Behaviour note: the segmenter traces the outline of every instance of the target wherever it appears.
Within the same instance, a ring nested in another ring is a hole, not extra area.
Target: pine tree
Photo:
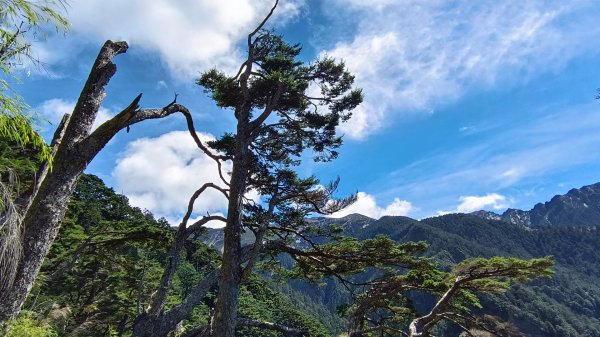
[[[162,329],[158,335],[166,334],[170,325],[185,317],[172,310],[164,312],[165,299],[177,265],[183,241],[208,221],[217,219],[225,222],[222,266],[215,273],[218,278],[218,297],[211,325],[198,330],[195,334],[225,337],[233,336],[238,323],[250,324],[248,320],[237,317],[238,299],[241,284],[248,278],[261,254],[267,251],[286,251],[293,235],[300,235],[307,227],[305,217],[310,214],[328,214],[338,211],[355,200],[355,195],[340,199],[333,198],[339,179],[323,186],[315,177],[301,178],[294,170],[301,162],[302,155],[310,151],[316,161],[329,161],[336,158],[343,139],[335,132],[339,123],[350,119],[351,111],[363,100],[361,91],[352,87],[355,78],[345,69],[344,63],[325,57],[308,64],[298,59],[302,47],[285,42],[282,36],[263,28],[276,6],[277,2],[267,17],[247,38],[247,57],[235,75],[231,76],[214,69],[204,73],[197,82],[210,94],[217,106],[232,112],[236,119],[235,132],[226,134],[205,146],[196,137],[196,142],[205,154],[216,161],[220,170],[224,161],[231,161],[232,168],[229,176],[220,171],[222,186],[208,182],[196,192],[190,201],[188,211],[181,224],[170,252],[162,283],[149,309],[141,317],[135,330],[137,336],[157,335],[157,329]],[[208,188],[219,190],[228,200],[227,217],[208,216],[191,225],[187,225],[195,200]],[[244,231],[252,231],[256,240],[253,244],[242,247],[241,236]],[[251,191],[257,191],[261,197],[261,202],[249,201],[246,196]],[[314,98],[308,93],[316,91]]]

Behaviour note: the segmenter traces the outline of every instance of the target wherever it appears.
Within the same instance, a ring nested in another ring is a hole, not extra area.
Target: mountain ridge
[[[499,220],[527,227],[534,227],[564,225],[583,226],[600,225],[600,182],[593,184],[584,186],[580,188],[573,188],[566,193],[561,195],[556,195],[546,202],[542,203],[537,203],[532,209],[528,211],[510,208],[501,214],[483,210],[476,211],[469,214],[490,220]]]
[[[497,316],[519,328],[524,337],[600,337],[600,289],[596,285],[600,280],[600,227],[600,183],[576,189],[572,189],[564,195],[557,195],[547,202],[537,204],[529,211],[510,209],[502,214],[484,211],[448,214],[419,220],[401,216],[385,216],[375,219],[359,214],[352,214],[339,218],[309,218],[311,226],[327,226],[331,224],[342,228],[344,234],[362,240],[384,234],[398,242],[417,241],[426,241],[429,247],[426,255],[436,260],[443,269],[469,258],[476,257],[508,256],[523,258],[533,258],[553,255],[556,261],[555,274],[551,279],[537,280],[526,285],[514,287],[506,293],[481,297],[485,312]],[[322,305],[334,314],[338,306],[350,304],[350,300],[341,287],[332,280],[325,281],[325,286],[320,288],[303,281],[290,281],[290,291],[295,291]],[[430,301],[421,298],[417,309],[425,310]],[[456,335],[449,330],[438,335],[445,336]],[[210,230],[215,235],[222,231]]]

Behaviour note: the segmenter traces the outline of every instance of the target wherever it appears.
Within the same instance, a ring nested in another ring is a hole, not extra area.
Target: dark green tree
[[[511,284],[526,281],[540,277],[549,277],[552,273],[550,267],[554,264],[551,257],[527,260],[502,257],[468,259],[456,265],[448,272],[441,271],[433,264],[423,264],[403,272],[385,274],[369,281],[368,290],[355,297],[356,302],[350,311],[349,337],[360,337],[373,336],[402,334],[412,337],[428,337],[433,327],[440,322],[447,321],[454,323],[468,334],[471,329],[477,329],[501,336],[510,336],[492,326],[495,321],[471,314],[474,309],[482,309],[477,293],[495,293],[507,290]],[[421,315],[411,308],[411,295],[419,292],[429,293],[436,296],[436,301],[426,314]]]
[[[343,63],[325,57],[309,64],[299,60],[301,46],[286,43],[281,36],[262,28],[275,9],[276,3],[269,14],[247,38],[247,58],[241,65],[237,74],[230,76],[217,70],[205,72],[198,81],[215,101],[216,105],[232,112],[236,120],[235,130],[206,145],[196,141],[204,153],[219,163],[219,170],[224,161],[230,161],[232,166],[229,178],[220,172],[224,188],[210,182],[201,187],[191,199],[187,213],[179,227],[161,283],[148,310],[140,318],[135,331],[136,336],[164,335],[184,316],[180,306],[164,312],[165,301],[178,261],[182,242],[209,220],[218,219],[225,223],[223,257],[221,266],[212,277],[218,277],[218,294],[211,325],[197,330],[196,334],[224,337],[232,337],[239,322],[248,323],[237,318],[238,300],[241,284],[248,278],[260,256],[267,248],[280,250],[288,244],[293,233],[306,227],[305,217],[310,213],[328,214],[343,208],[354,200],[354,196],[341,199],[331,198],[339,182],[321,186],[315,177],[300,178],[293,169],[300,164],[301,156],[308,151],[313,153],[315,160],[328,161],[337,157],[342,140],[336,132],[338,124],[350,118],[350,113],[362,100],[361,91],[352,88],[354,77],[347,72]],[[188,226],[187,222],[192,212],[194,201],[208,188],[218,189],[228,198],[227,217],[208,216]],[[253,231],[255,243],[243,247],[240,238],[245,231]],[[256,203],[245,197],[253,189],[261,194],[261,201]],[[315,97],[308,95],[314,87],[317,93]],[[278,244],[265,244],[275,238]]]

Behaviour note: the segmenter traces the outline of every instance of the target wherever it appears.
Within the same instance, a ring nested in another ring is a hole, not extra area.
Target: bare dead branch
[[[284,333],[286,337],[287,336],[294,337],[292,336],[302,337],[303,335],[302,331],[279,324],[275,323],[259,321],[253,319],[240,317],[237,321],[238,325],[255,327],[263,329],[272,330]]]
[[[220,268],[217,268],[205,275],[199,283],[193,288],[182,302],[166,312],[164,318],[166,322],[174,327],[175,325],[187,317],[192,311],[203,299],[209,291],[217,285],[220,272]]]
[[[226,223],[227,219],[222,216],[216,215],[209,215],[211,216],[206,216],[197,221],[186,229],[186,235],[188,236],[199,230],[204,225],[210,221],[220,221]]]
[[[122,41],[116,42],[108,40],[102,47],[85,84],[81,94],[74,108],[74,111],[65,132],[65,139],[77,142],[85,138],[90,132],[91,128],[101,104],[105,96],[104,88],[108,83],[111,77],[116,73],[117,67],[112,61],[116,55],[127,52],[128,47],[127,43]]]
[[[225,198],[229,198],[227,191],[213,183],[205,183],[204,185],[194,192],[189,201],[187,210],[184,216],[180,225],[180,228],[187,228],[187,223],[193,211],[194,204],[197,199],[207,188],[211,188],[215,189],[223,194]]]
[[[264,26],[270,17],[273,15],[274,11],[278,4],[279,0],[276,0],[275,3],[268,14],[263,20],[255,29],[255,30],[251,32],[248,36],[248,46],[251,47],[252,45],[252,40],[251,42],[252,37],[260,31]]]

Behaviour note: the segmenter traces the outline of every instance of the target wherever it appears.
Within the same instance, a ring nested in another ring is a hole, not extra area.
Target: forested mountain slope
[[[322,218],[312,219],[313,223],[324,226],[332,223],[344,229],[344,235],[365,239],[381,234],[388,235],[396,241],[426,241],[429,245],[428,254],[438,260],[441,265],[447,267],[470,257],[508,256],[530,258],[552,255],[556,259],[555,274],[551,279],[538,280],[525,286],[516,286],[505,294],[483,297],[485,313],[493,314],[517,325],[526,336],[600,336],[600,253],[600,225],[600,216],[594,216],[600,209],[600,183],[573,190],[562,196],[555,196],[551,201],[536,205],[531,211],[509,210],[502,215],[482,211],[471,214],[452,214],[425,219],[420,221],[406,217],[395,217],[387,216],[377,220],[358,214],[352,214],[340,219]],[[331,281],[319,288],[302,281],[291,281],[291,287],[335,312],[337,305],[348,304],[350,300],[345,291]],[[218,230],[211,230],[210,239],[218,246],[220,234]],[[515,221],[525,219],[549,219],[546,223]],[[421,299],[423,308],[427,306],[428,299]],[[338,327],[343,326],[343,320],[339,320]]]
[[[334,223],[363,240],[383,233],[400,242],[411,241],[427,241],[429,245],[428,254],[437,259],[442,266],[448,266],[474,256],[510,256],[528,258],[552,255],[556,258],[555,275],[550,279],[538,280],[527,285],[516,286],[505,294],[483,297],[484,313],[495,315],[514,324],[527,336],[600,336],[600,253],[600,231],[595,227],[555,225],[531,228],[496,220],[491,220],[468,214],[451,214],[419,221],[405,217],[386,217],[376,220],[357,215],[352,215],[339,219],[318,219],[323,224]],[[336,304],[326,294],[321,300],[331,307]],[[426,308],[428,299],[422,299],[422,303],[417,303],[417,308]],[[308,292],[307,284],[298,286]]]
[[[24,307],[24,312],[9,336],[129,336],[135,318],[147,305],[160,280],[168,246],[174,231],[166,220],[154,218],[151,213],[129,205],[126,196],[117,194],[94,175],[83,175],[79,180],[57,238],[44,264],[33,289]],[[310,336],[329,336],[327,328],[317,319],[305,311],[320,312],[321,321],[331,326],[332,315],[321,306],[299,296],[295,300],[303,302],[293,306],[286,297],[269,287],[266,281],[254,275],[241,291],[239,316],[282,324],[305,331]],[[211,267],[219,263],[220,253],[198,240],[188,240],[169,297],[170,303],[176,303],[186,296]],[[21,186],[15,186],[15,193],[27,193],[27,186],[32,182],[37,166],[34,153],[0,138],[0,166],[4,183],[9,170],[16,171]],[[202,317],[214,299],[214,293],[207,296],[202,304],[196,308],[194,316],[182,324],[182,328],[205,324]],[[238,336],[284,336],[278,332],[265,332],[253,327],[239,327]]]
[[[166,249],[174,231],[164,219],[155,220],[151,213],[129,206],[127,198],[106,187],[100,179],[91,175],[83,175],[71,201],[59,235],[43,268],[41,276],[26,306],[44,320],[52,321],[54,330],[61,336],[126,336],[130,334],[134,319],[148,303],[159,282],[166,254]],[[309,336],[329,336],[327,330],[317,319],[293,306],[284,296],[269,288],[265,281],[255,276],[243,288],[240,300],[240,316],[282,324],[309,332]],[[182,260],[175,279],[174,286],[169,295],[171,303],[175,303],[187,295],[192,288],[220,258],[219,253],[197,240],[188,240]],[[204,304],[197,308],[195,317],[183,323],[190,328],[204,323],[200,317],[214,298],[207,295]],[[283,336],[276,332],[265,333],[255,328],[241,327],[238,336]],[[303,308],[319,308],[312,303],[302,303]]]
[[[592,187],[570,191],[568,196],[557,196],[543,206],[549,215],[546,219],[571,219],[574,225],[562,224],[527,226],[494,219],[493,214],[452,214],[418,221],[407,217],[384,217],[378,220],[355,214],[340,219],[318,218],[309,221],[314,225],[327,225],[333,223],[343,228],[345,235],[366,239],[385,233],[398,242],[425,241],[430,245],[427,254],[437,259],[443,268],[469,257],[511,256],[525,258],[553,255],[556,261],[556,275],[551,279],[541,279],[524,286],[517,286],[502,295],[483,297],[484,313],[496,315],[514,324],[527,336],[600,336],[600,235],[593,216],[597,191],[596,184]],[[148,212],[130,206],[126,197],[116,194],[95,176],[84,175],[78,184],[59,234],[26,306],[26,315],[31,315],[61,336],[126,336],[130,333],[134,318],[146,305],[159,280],[168,244],[174,232],[165,220],[157,220]],[[350,303],[345,290],[330,281],[320,288],[297,280],[270,289],[266,280],[254,276],[243,289],[240,301],[240,315],[296,327],[314,336],[331,336],[343,331],[346,322],[335,314],[338,305]],[[176,304],[219,258],[219,252],[198,240],[188,240],[169,298]],[[30,180],[36,164],[26,159],[28,154],[0,142],[4,166],[17,168],[24,187]],[[205,323],[201,319],[215,297],[207,296],[204,304],[197,307],[195,316],[182,324],[189,327]],[[239,336],[281,336],[281,333],[259,331],[255,328],[240,328]],[[203,238],[219,247],[220,231],[211,229]],[[415,298],[416,309],[424,309],[431,304],[432,297]]]

